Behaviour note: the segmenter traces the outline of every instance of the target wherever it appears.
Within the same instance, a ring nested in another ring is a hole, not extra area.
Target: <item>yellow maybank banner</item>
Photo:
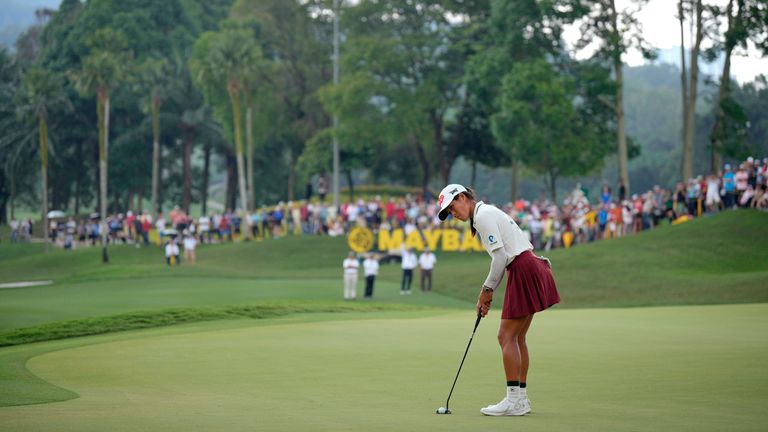
[[[440,250],[445,252],[460,251],[485,251],[477,237],[473,237],[469,230],[461,231],[450,228],[420,231],[416,229],[406,236],[404,229],[386,230],[380,230],[375,246],[373,241],[375,237],[370,229],[358,227],[351,230],[348,237],[348,242],[351,249],[356,252],[361,253],[367,252],[375,248],[382,252],[401,249],[403,245],[407,248],[413,248],[421,252],[427,246],[433,251]]]

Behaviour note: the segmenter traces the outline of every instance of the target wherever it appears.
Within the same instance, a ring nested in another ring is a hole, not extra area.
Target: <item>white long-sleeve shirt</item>
[[[430,253],[422,253],[419,258],[419,265],[422,270],[432,270],[434,267],[436,262],[436,258],[434,254]]]
[[[359,263],[356,259],[352,258],[348,258],[343,261],[344,274],[349,275],[358,275]]]
[[[479,201],[475,205],[473,218],[474,226],[481,241],[492,259],[489,273],[483,285],[495,290],[503,278],[505,269],[514,259],[518,255],[528,250],[533,250],[533,246],[521,229],[508,215],[494,206]]]
[[[418,264],[417,258],[416,254],[411,252],[407,250],[402,250],[402,260],[401,265],[402,269],[407,270],[411,270],[415,268]]]
[[[379,266],[379,262],[374,259],[368,258],[363,262],[364,272],[364,276],[375,276],[378,274]]]

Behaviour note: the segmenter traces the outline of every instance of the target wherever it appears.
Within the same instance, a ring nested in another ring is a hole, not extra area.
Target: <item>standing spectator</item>
[[[609,213],[608,231],[611,238],[621,237],[623,233],[622,223],[623,223],[622,211],[622,207],[617,205],[615,203],[611,203]]]
[[[723,175],[724,204],[726,209],[733,207],[735,202],[735,189],[736,191],[735,176],[733,172],[732,172],[730,164],[725,164],[724,168],[725,172]]]
[[[23,234],[24,234],[24,238],[26,242],[31,242],[34,232],[34,223],[30,217],[26,221],[26,229]]]
[[[165,250],[166,261],[169,267],[171,266],[180,264],[179,259],[179,249],[175,239],[171,239],[166,243]]]
[[[144,236],[142,225],[141,214],[133,218],[132,222],[135,235],[134,239],[136,247],[139,248],[141,243],[141,240]]]
[[[666,195],[666,191],[662,189],[658,184],[653,187],[653,198],[654,202],[653,215],[653,225],[658,226],[664,214],[664,208]]]
[[[98,238],[100,237],[101,229],[101,224],[96,220],[91,220],[88,231],[88,235],[92,246],[95,246]]]
[[[152,225],[152,217],[148,214],[143,214],[141,220],[142,235],[143,239],[144,246],[149,246],[149,233],[151,229]]]
[[[51,242],[55,244],[57,236],[58,223],[55,219],[51,219],[49,223],[49,230],[48,234]]]
[[[127,233],[128,240],[136,240],[137,248],[139,244],[138,240],[139,232],[134,224],[137,219],[136,215],[134,215],[132,211],[129,210],[126,215],[125,221],[125,225],[124,227]]]
[[[17,243],[19,234],[19,230],[20,226],[19,222],[14,218],[13,218],[10,223],[10,235],[11,243]]]
[[[413,251],[413,248],[408,248],[402,247],[402,255],[401,266],[403,273],[401,284],[401,295],[411,295],[411,284],[413,275],[413,271],[417,265],[417,259],[416,255]]]
[[[739,207],[746,208],[752,207],[752,201],[755,194],[755,191],[752,185],[747,185],[747,188],[741,195],[739,203]]]
[[[367,299],[372,299],[373,295],[375,279],[378,273],[379,267],[379,262],[375,259],[375,255],[372,253],[370,253],[363,263],[365,279],[366,279],[365,295],[364,298]]]
[[[420,287],[422,292],[427,292],[432,290],[432,274],[434,266],[436,262],[436,258],[434,254],[430,251],[429,247],[425,247],[424,252],[420,256],[418,260],[421,272]],[[425,285],[425,278],[428,283]]]
[[[82,246],[83,245],[85,245],[86,239],[86,226],[85,222],[82,221],[81,220],[77,226],[77,232],[78,244]]]
[[[318,180],[318,186],[317,190],[319,198],[321,203],[324,202],[328,191],[327,180],[325,176],[325,172],[324,171],[320,173]]]
[[[720,195],[720,182],[717,176],[713,175],[709,175],[707,178],[707,189],[705,203],[708,212],[719,210],[721,202]]]
[[[157,220],[155,224],[155,228],[157,229],[159,237],[160,242],[162,242],[164,236],[164,232],[166,228],[166,221],[163,215],[163,213],[160,213]]]
[[[203,213],[198,220],[200,241],[202,243],[206,242],[210,243],[211,237],[210,231],[211,227],[211,218]]]
[[[607,206],[611,201],[612,193],[610,186],[608,184],[604,184],[601,191],[600,196],[601,203],[603,206]]]
[[[71,216],[66,223],[64,245],[64,249],[72,249],[74,244],[77,224]]]
[[[632,233],[633,221],[633,215],[632,208],[630,202],[626,200],[622,202],[622,209],[623,231],[624,236],[628,235]]]
[[[313,188],[312,183],[310,178],[306,184],[305,200],[310,203],[313,192]]]
[[[700,196],[700,189],[698,184],[695,179],[688,179],[688,185],[686,191],[688,214],[692,216],[699,216],[697,213],[697,208],[698,200]]]
[[[675,213],[678,215],[684,214],[686,206],[686,200],[685,185],[681,182],[677,182],[676,188],[673,199],[673,205]]]
[[[344,291],[343,295],[345,300],[352,300],[356,299],[356,293],[359,263],[355,256],[355,252],[350,251],[347,258],[343,261],[344,277]]]
[[[749,175],[746,168],[746,164],[743,163],[739,166],[739,170],[735,173],[736,195],[736,200],[739,205],[742,201],[741,199],[743,194],[746,192],[748,184]]]
[[[626,187],[623,182],[620,178],[618,186],[618,202],[623,203],[626,198]]]
[[[183,239],[184,255],[184,259],[190,263],[190,264],[194,264],[196,261],[196,253],[195,253],[197,242],[196,237],[187,232]]]
[[[603,204],[597,214],[598,231],[596,239],[603,239],[607,238],[606,228],[608,223],[609,216],[609,212],[607,204]],[[537,244],[534,242],[533,244],[535,249],[537,248]]]

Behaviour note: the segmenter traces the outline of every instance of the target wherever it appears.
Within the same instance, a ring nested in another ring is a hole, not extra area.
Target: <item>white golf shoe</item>
[[[506,397],[497,404],[488,406],[480,410],[482,414],[489,416],[521,416],[530,411],[530,404],[524,399],[519,398],[511,399]]]
[[[521,399],[525,408],[525,414],[527,414],[531,412],[531,407],[530,400],[526,397],[528,396],[522,396]]]

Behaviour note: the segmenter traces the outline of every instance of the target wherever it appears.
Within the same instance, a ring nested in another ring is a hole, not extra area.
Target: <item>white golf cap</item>
[[[450,184],[444,187],[439,196],[438,200],[439,212],[438,216],[440,220],[445,220],[448,214],[446,210],[447,208],[458,195],[463,192],[466,192],[467,190],[464,186],[457,184]]]

